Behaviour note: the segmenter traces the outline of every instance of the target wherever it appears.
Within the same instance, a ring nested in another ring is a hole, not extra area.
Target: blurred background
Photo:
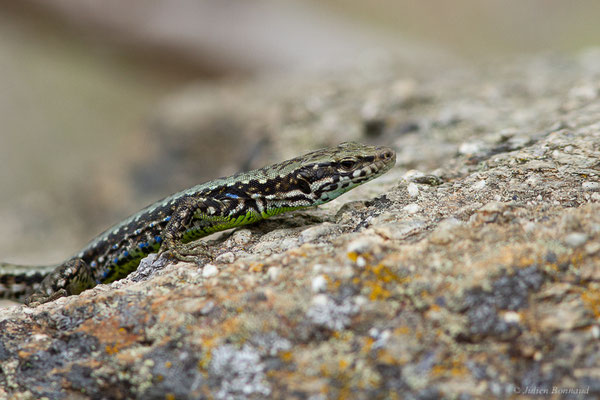
[[[342,76],[344,71],[384,60],[399,60],[406,76],[426,68],[444,74],[444,65],[478,65],[541,52],[571,52],[598,45],[600,1],[533,0],[526,2],[514,0],[470,0],[440,1],[376,0],[367,2],[356,0],[286,1],[264,0],[132,0],[128,1],[34,0],[0,1],[0,190],[0,259],[17,263],[59,261],[87,242],[91,237],[128,214],[169,193],[214,177],[287,157],[287,151],[267,146],[272,113],[268,105],[253,113],[251,103],[240,110],[235,89],[223,92],[221,87],[234,88],[276,79],[272,92],[285,92],[287,77]],[[202,102],[187,93],[202,93]],[[255,91],[252,98],[259,103],[263,100]]]

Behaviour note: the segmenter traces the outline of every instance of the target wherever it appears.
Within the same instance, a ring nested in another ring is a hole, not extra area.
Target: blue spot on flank
[[[141,229],[136,229],[134,232],[135,235],[139,235],[141,233]]]
[[[171,217],[172,216],[168,216],[166,217],[165,217],[163,221],[166,222],[170,221]]]
[[[155,226],[155,223],[153,222],[149,224],[149,227],[152,228]]]
[[[144,248],[148,246],[148,244],[144,242],[143,243],[139,243],[138,247],[140,248]]]
[[[126,250],[123,254],[123,257],[128,257],[129,256],[129,252],[127,251]]]
[[[159,236],[155,236],[155,241],[158,243],[162,242],[162,238]]]
[[[90,264],[90,266],[94,268],[98,266],[96,265],[98,265],[96,261],[92,261]]]
[[[225,196],[233,199],[236,199],[241,198],[239,196],[234,194],[228,193],[226,193]]]
[[[115,243],[112,247],[112,249],[116,250],[117,248],[118,250],[118,245],[116,244]]]
[[[117,257],[115,259],[114,257],[113,263],[117,264],[119,260]]]

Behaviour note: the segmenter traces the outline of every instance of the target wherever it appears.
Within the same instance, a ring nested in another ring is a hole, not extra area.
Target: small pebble
[[[600,242],[594,242],[586,244],[585,249],[586,253],[590,255],[600,252]]]
[[[505,313],[504,312],[503,319],[508,323],[518,323],[521,321],[521,317],[519,313],[514,311],[509,311]]]
[[[248,243],[251,239],[252,234],[250,230],[246,229],[241,229],[236,231],[235,231],[232,236],[233,240],[236,244],[241,245]]]
[[[367,304],[369,301],[366,297],[359,295],[354,297],[354,303],[359,307],[361,307]]]
[[[448,218],[448,219],[441,221],[438,226],[431,234],[429,240],[434,244],[438,244],[442,245],[450,243],[454,239],[459,228],[463,227],[463,223],[459,220],[455,218]]]
[[[217,275],[218,273],[218,269],[215,265],[211,264],[206,264],[203,269],[202,272],[202,276],[205,278],[209,278]]]
[[[227,264],[232,263],[235,259],[235,254],[234,256],[233,252],[226,252],[216,257],[215,261],[219,263]]]
[[[328,304],[329,303],[329,299],[327,295],[323,294],[317,294],[319,295],[315,295],[311,300],[312,305],[317,306],[323,306]]]
[[[364,257],[360,256],[359,256],[356,261],[357,266],[361,268],[364,268],[366,265],[366,259]]]
[[[531,221],[528,221],[523,227],[524,231],[527,233],[531,233],[535,232],[538,228],[536,223]]]
[[[325,291],[327,287],[327,280],[324,275],[318,275],[312,279],[311,286],[312,290],[317,293]]]
[[[371,251],[375,247],[377,243],[371,238],[364,237],[354,240],[348,244],[347,249],[347,253],[356,253],[360,254],[365,253]]]
[[[479,190],[483,189],[486,185],[486,180],[481,180],[472,185],[473,190]]]
[[[404,239],[408,236],[416,233],[421,231],[426,228],[426,223],[421,220],[407,220],[405,221],[397,222],[395,223],[373,224],[373,231],[379,235],[387,239],[398,240]]]
[[[210,313],[211,311],[215,309],[215,303],[212,301],[208,301],[200,310],[200,314],[202,315],[206,315]]]
[[[414,214],[420,211],[420,209],[421,209],[419,205],[415,203],[410,203],[412,204],[409,204],[404,207],[403,206],[403,210],[409,214]]]
[[[414,183],[413,184],[412,182],[408,184],[407,189],[409,196],[415,198],[413,197],[417,197],[419,194],[419,190],[418,186]]]
[[[465,155],[475,154],[481,151],[483,146],[479,143],[474,142],[468,143],[470,142],[465,142],[460,145],[458,150],[460,154]]]
[[[279,276],[281,272],[281,268],[279,267],[269,267],[267,271],[267,274],[270,280],[276,280]]]
[[[337,225],[330,223],[324,223],[311,227],[307,228],[300,233],[300,238],[302,243],[311,242],[315,241],[320,237],[328,235],[337,229]]]
[[[318,273],[322,271],[323,271],[324,267],[322,264],[314,264],[312,268],[312,272],[314,273]]]
[[[588,241],[588,237],[585,233],[575,232],[574,233],[568,234],[565,238],[564,240],[566,244],[570,247],[575,248],[579,247],[586,243],[587,239]]]
[[[595,192],[600,191],[600,182],[588,181],[582,183],[582,188],[587,191],[591,191]]]

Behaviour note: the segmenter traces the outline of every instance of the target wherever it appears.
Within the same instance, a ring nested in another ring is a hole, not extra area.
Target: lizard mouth
[[[395,165],[396,159],[396,154],[394,150],[390,148],[386,147],[382,147],[377,149],[380,151],[374,163],[378,174],[382,174],[390,169]]]
[[[353,183],[359,184],[373,179],[381,175],[386,172],[394,166],[396,161],[396,154],[393,149],[386,147],[377,148],[378,152],[373,162],[359,169],[353,173],[352,178]]]

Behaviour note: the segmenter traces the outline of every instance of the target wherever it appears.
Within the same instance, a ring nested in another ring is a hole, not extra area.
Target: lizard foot
[[[94,287],[96,283],[93,278],[92,270],[87,263],[81,259],[76,258],[70,260],[59,266],[40,283],[40,288],[25,300],[25,304],[31,307],[35,307],[41,304],[53,301],[59,298],[71,295],[76,295],[87,289]]]

